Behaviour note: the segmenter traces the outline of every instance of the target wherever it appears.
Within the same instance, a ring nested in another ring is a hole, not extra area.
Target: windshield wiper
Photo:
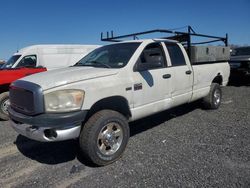
[[[75,66],[94,66],[90,64],[84,64],[78,63],[74,65],[72,65],[72,67]]]
[[[102,65],[107,68],[111,68],[111,66],[107,64],[101,62],[95,61],[90,61],[91,64],[97,64]]]
[[[99,65],[98,67],[100,67],[101,64],[101,66],[107,68],[111,68],[111,66],[107,64],[101,62],[95,61],[88,61],[85,63],[81,63],[83,64],[79,63],[78,63],[73,66],[86,66],[97,67],[97,65]]]

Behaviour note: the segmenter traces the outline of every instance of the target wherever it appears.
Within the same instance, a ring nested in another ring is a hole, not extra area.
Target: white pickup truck
[[[32,75],[16,81],[10,85],[10,98],[11,104],[9,110],[12,127],[20,134],[32,139],[44,142],[51,142],[72,139],[79,139],[79,145],[84,157],[98,165],[105,165],[113,162],[118,159],[125,150],[130,134],[128,122],[136,120],[182,104],[202,99],[207,108],[217,109],[221,102],[221,86],[227,85],[230,69],[228,62],[224,61],[191,65],[189,58],[183,46],[176,41],[161,39],[146,39],[121,42],[104,46],[91,52],[74,66],[58,70]]]

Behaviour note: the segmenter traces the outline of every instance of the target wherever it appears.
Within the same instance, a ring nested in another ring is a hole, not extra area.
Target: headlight
[[[76,90],[70,89],[68,90],[63,90],[55,91],[47,94],[46,93],[44,98],[45,100],[45,107],[47,112],[64,112],[80,110],[81,107],[83,103],[84,97],[84,91],[80,90]]]

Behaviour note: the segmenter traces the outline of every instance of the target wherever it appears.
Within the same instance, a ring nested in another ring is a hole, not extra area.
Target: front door
[[[133,107],[134,107],[132,111],[133,115],[133,119],[141,118],[149,114],[152,114],[164,110],[168,106],[169,100],[171,96],[171,87],[170,83],[171,77],[170,71],[167,67],[166,57],[161,42],[156,42],[150,44],[145,47],[138,60],[135,66],[133,74],[133,83],[134,81],[133,90]]]
[[[28,76],[32,74],[41,72],[46,71],[46,68],[42,67],[37,67],[37,56],[35,55],[28,55],[24,57],[20,60],[20,61],[16,67],[16,68],[20,68],[20,73],[22,74],[22,78],[24,76]]]

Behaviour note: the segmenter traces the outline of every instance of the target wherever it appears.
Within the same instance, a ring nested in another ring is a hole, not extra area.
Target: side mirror
[[[163,66],[162,62],[158,61],[160,62],[146,63],[137,63],[134,70],[138,72],[146,71],[152,69],[162,68]]]
[[[147,63],[137,63],[135,71],[136,70],[138,72],[146,71],[150,68],[149,67]]]

